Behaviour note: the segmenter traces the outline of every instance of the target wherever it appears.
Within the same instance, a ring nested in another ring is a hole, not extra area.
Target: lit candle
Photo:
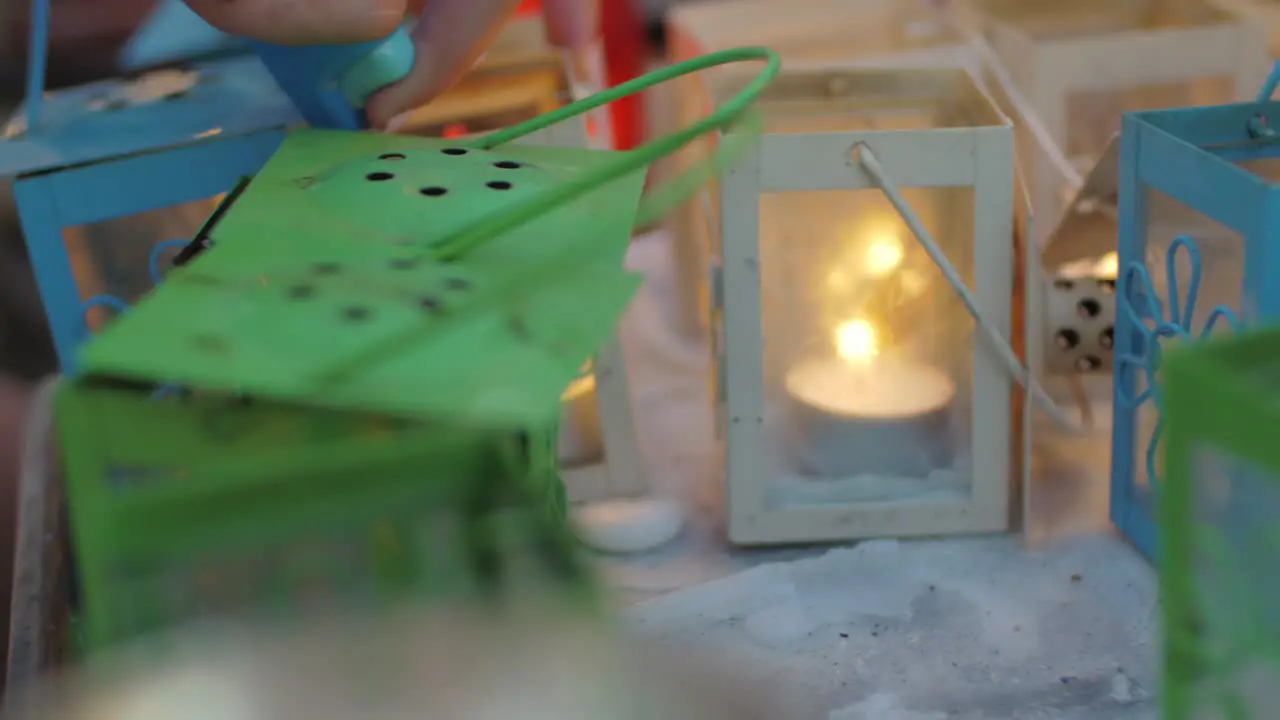
[[[572,382],[561,395],[561,417],[557,448],[557,456],[561,466],[568,468],[596,463],[602,460],[604,454],[601,436],[594,373],[588,373]]]
[[[937,368],[912,360],[881,357],[874,327],[864,319],[842,323],[835,332],[837,356],[806,360],[792,367],[785,376],[785,389],[790,402],[793,447],[804,472],[834,478],[873,474],[897,477],[923,477],[946,462],[949,454],[947,426],[949,410],[956,392],[955,383]]]

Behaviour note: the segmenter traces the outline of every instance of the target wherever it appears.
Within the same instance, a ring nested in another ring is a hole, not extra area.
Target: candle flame
[[[835,330],[835,342],[837,355],[843,360],[862,363],[868,362],[879,353],[878,340],[875,330],[871,323],[864,319],[856,319],[839,324]]]
[[[1111,251],[1102,256],[1093,267],[1093,273],[1095,277],[1102,279],[1109,279],[1114,280],[1118,278],[1118,255],[1116,251]]]
[[[904,247],[897,237],[888,234],[874,236],[867,246],[863,260],[863,264],[866,274],[875,277],[883,277],[898,268],[902,263],[905,253]]]

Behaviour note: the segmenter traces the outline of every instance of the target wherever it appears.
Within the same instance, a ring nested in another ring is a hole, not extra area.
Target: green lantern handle
[[[567,105],[555,111],[472,142],[467,147],[488,150],[663,82],[699,71],[735,62],[762,60],[767,64],[760,74],[725,103],[699,121],[628,152],[618,153],[617,160],[577,179],[542,192],[438,240],[421,253],[426,257],[449,262],[557,206],[564,205],[600,186],[623,177],[684,146],[706,132],[745,126],[745,131],[731,135],[717,147],[714,159],[644,194],[636,218],[637,225],[650,221],[688,196],[727,159],[750,147],[755,119],[747,110],[777,74],[781,63],[774,51],[761,47],[747,47],[718,52],[673,65]],[[367,365],[384,360],[419,341],[425,327],[396,334],[336,362],[313,378],[317,386],[344,382]],[[520,268],[516,275],[507,278],[513,287],[528,288],[562,271],[566,262],[585,260],[580,254],[566,257],[561,253],[545,262]],[[460,322],[462,314],[454,312],[447,321]],[[473,303],[472,311],[482,306]],[[491,299],[499,302],[500,294]]]
[[[780,59],[774,51],[763,47],[743,47],[716,52],[670,66],[577,101],[546,114],[479,139],[468,145],[476,149],[488,150],[662,83],[697,72],[727,64],[748,61],[765,61],[765,68],[750,83],[704,118],[684,128],[654,140],[632,151],[620,153],[617,161],[598,170],[529,198],[438,241],[429,253],[441,259],[451,260],[546,212],[549,208],[561,206],[597,187],[644,168],[656,160],[686,145],[705,133],[726,129],[740,120],[752,103],[768,86],[780,71]],[[655,212],[649,197],[642,201],[638,221],[648,220]],[[667,194],[659,193],[663,200],[671,200]]]

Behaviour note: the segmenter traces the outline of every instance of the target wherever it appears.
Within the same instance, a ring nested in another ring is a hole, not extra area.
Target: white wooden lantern
[[[638,446],[633,417],[627,369],[621,345],[616,335],[595,357],[589,370],[562,394],[561,432],[558,448],[561,474],[570,502],[581,503],[640,496],[649,489],[645,467]]]
[[[1269,67],[1261,34],[1254,24],[1211,6],[1207,0],[1079,0],[1062,4],[1035,0],[971,0],[973,12],[964,15],[977,23],[1053,141],[1081,176],[1095,166],[1110,138],[1118,131],[1122,114],[1127,111],[1223,103],[1249,98],[1256,93]],[[1032,200],[1037,216],[1037,244],[1042,244],[1078,190],[1044,152],[1022,160],[1030,176]],[[1035,146],[1028,140],[1019,147]]]
[[[749,45],[765,45],[779,53],[788,68],[840,66],[955,67],[957,54],[965,43],[947,24],[947,19],[924,0],[713,0],[675,5],[667,16],[669,61],[682,62],[711,52]],[[701,194],[672,213],[669,229],[676,274],[677,322],[685,333],[698,336],[706,332],[708,303],[709,226],[714,224],[714,185]],[[664,120],[671,128],[685,127],[710,112],[715,84],[726,74],[715,70],[686,77],[669,84],[673,97],[665,98],[671,111]],[[694,165],[707,155],[707,145],[698,143],[677,154],[671,171]]]
[[[567,62],[546,43],[540,20],[516,20],[506,26],[482,63],[452,89],[433,102],[416,110],[404,132],[436,135],[446,130],[460,133],[460,137],[472,137],[515,124],[554,110],[575,98]],[[627,369],[619,338],[615,335],[562,395],[561,430],[558,446],[561,473],[570,502],[589,502],[635,496],[645,493],[648,485],[634,427]],[[588,148],[592,146],[585,117],[577,116],[514,141],[519,144]]]
[[[1280,58],[1280,3],[1275,0],[1215,0],[1218,6],[1262,28],[1265,35],[1269,53],[1272,58]]]
[[[1015,438],[1021,426],[1014,380],[976,330],[972,317],[860,160],[868,147],[975,298],[978,312],[1001,337],[1014,345],[1015,274],[1013,129],[961,70],[857,70],[784,72],[761,104],[766,127],[753,150],[719,182],[721,266],[713,279],[711,319],[718,366],[718,420],[725,441],[729,537],[738,545],[998,531],[1010,528],[1013,490],[1022,470]]]

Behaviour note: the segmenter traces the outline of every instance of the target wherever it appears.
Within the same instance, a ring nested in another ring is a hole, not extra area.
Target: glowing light
[[[864,319],[856,319],[839,324],[835,330],[835,342],[837,355],[842,359],[851,362],[867,363],[879,353],[878,340],[875,330],[871,323]]]
[[[1101,257],[1093,267],[1093,276],[1103,279],[1111,279],[1113,280],[1118,278],[1118,254],[1114,250]]]
[[[904,294],[908,299],[915,299],[923,296],[928,288],[928,281],[922,273],[914,270],[906,270],[901,273],[900,277],[901,287]]]
[[[885,235],[874,237],[867,246],[863,260],[863,266],[866,273],[874,277],[880,277],[888,274],[900,266],[904,258],[905,253],[903,245],[896,237]]]

